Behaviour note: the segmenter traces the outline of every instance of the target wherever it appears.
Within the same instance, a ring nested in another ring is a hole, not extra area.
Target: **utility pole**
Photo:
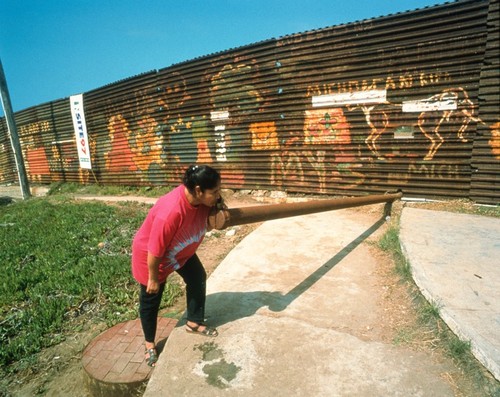
[[[4,72],[1,60],[0,58],[0,97],[5,115],[11,143],[16,163],[21,191],[23,199],[27,199],[31,197],[28,179],[22,155],[21,147],[18,134],[10,99],[10,97]]]

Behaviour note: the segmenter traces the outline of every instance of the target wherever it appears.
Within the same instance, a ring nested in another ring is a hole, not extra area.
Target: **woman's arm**
[[[159,266],[161,262],[161,258],[155,256],[148,252],[147,260],[148,268],[148,282],[146,292],[150,294],[153,294],[158,292],[160,288],[160,284],[158,280],[159,274]]]

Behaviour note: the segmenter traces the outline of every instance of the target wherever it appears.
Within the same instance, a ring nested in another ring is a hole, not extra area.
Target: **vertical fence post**
[[[24,200],[31,197],[30,189],[22,155],[21,147],[10,100],[10,98],[6,80],[1,60],[0,58],[0,96],[6,119],[12,147],[16,163],[21,191]]]

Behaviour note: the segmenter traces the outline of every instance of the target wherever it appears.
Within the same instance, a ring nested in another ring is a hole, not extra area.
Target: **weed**
[[[423,324],[428,324],[440,320],[440,306],[435,303],[422,300],[419,306],[419,318]]]
[[[397,332],[393,339],[393,343],[398,346],[401,345],[405,345],[409,344],[413,341],[414,337],[414,332],[412,329],[408,328],[402,328],[397,331]]]
[[[379,248],[384,251],[389,253],[393,256],[395,263],[395,269],[397,273],[404,281],[408,281],[412,280],[411,267],[404,255],[402,251],[399,239],[399,231],[397,227],[393,225],[394,226],[389,227],[385,234],[381,238],[378,243]]]
[[[458,361],[463,363],[467,361],[471,352],[471,346],[470,341],[461,341],[458,337],[449,335],[448,339],[447,344],[448,351],[451,357]]]

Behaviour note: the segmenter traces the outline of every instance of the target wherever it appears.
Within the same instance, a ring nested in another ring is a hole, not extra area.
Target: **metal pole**
[[[21,147],[13,113],[9,93],[1,59],[0,60],[0,97],[5,115],[11,143],[16,163],[21,191],[23,199],[27,199],[31,197],[31,193],[22,155]]]
[[[319,212],[348,208],[379,203],[390,203],[402,197],[402,193],[392,193],[394,194],[373,195],[349,198],[334,199],[316,200],[300,203],[292,203],[257,206],[246,207],[231,209],[221,210],[209,216],[209,224],[212,228],[219,229],[223,229],[227,227],[294,216],[304,215]]]

